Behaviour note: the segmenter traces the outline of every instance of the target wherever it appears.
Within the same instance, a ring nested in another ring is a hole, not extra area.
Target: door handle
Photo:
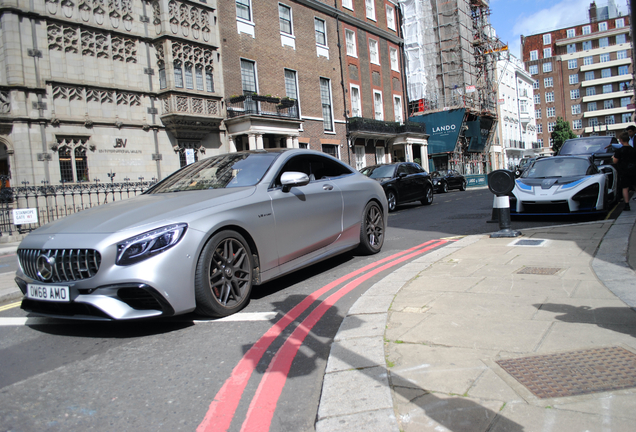
[[[323,190],[333,190],[333,186],[329,184],[324,184],[323,186]]]

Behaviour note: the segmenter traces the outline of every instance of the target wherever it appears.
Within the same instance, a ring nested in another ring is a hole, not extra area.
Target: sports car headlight
[[[187,228],[187,224],[181,223],[167,226],[150,231],[128,239],[122,242],[117,244],[117,255],[116,264],[121,266],[133,264],[151,257],[165,251],[178,243],[183,236]]]

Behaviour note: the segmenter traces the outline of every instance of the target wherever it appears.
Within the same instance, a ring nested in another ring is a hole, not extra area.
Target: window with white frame
[[[576,53],[576,44],[568,44],[567,47],[567,53],[569,54]]]
[[[585,35],[589,35],[591,32],[591,26],[589,25],[587,25],[582,27],[582,34]]]
[[[582,129],[582,119],[577,119],[572,121],[572,128],[575,130]]]
[[[601,70],[601,78],[610,78],[611,76],[611,70],[610,68],[606,68]]]
[[[342,0],[342,6],[348,9],[353,10],[353,0]]]
[[[547,45],[551,44],[551,34],[544,34],[543,37],[543,45]]]
[[[588,57],[584,57],[584,61],[583,64],[586,65],[592,65],[594,63],[593,58],[593,56],[586,56]]]
[[[602,89],[602,93],[604,94],[611,93],[613,92],[613,88],[612,84],[605,84],[607,85],[603,85]]]
[[[613,109],[614,107],[614,101],[613,99],[609,99],[604,101],[604,109]]]
[[[632,114],[630,113],[623,113],[621,117],[621,123],[629,123],[631,122],[631,118]]]
[[[237,18],[243,19],[247,21],[252,21],[251,6],[251,0],[236,0],[236,10]]]
[[[348,55],[353,57],[357,57],[357,50],[356,35],[354,31],[349,29],[345,29],[346,47],[347,56]]]
[[[285,69],[284,74],[285,72],[285,87],[286,97],[298,101],[298,96],[297,75],[295,70]],[[290,107],[290,113],[298,115],[298,107]]]
[[[242,89],[245,94],[249,93],[249,94],[257,92],[256,79],[256,73],[255,62],[248,60],[241,59],[241,75]]]
[[[530,61],[538,60],[538,50],[533,50],[531,51],[530,52]]]
[[[393,95],[393,99],[394,113],[395,122],[397,122],[401,124],[403,123],[403,114],[402,101],[400,96],[398,95]]]
[[[323,126],[325,131],[334,131],[333,115],[331,101],[331,84],[329,79],[325,78],[320,78],[320,89],[322,110],[323,120]]]
[[[587,110],[588,112],[592,111],[596,111],[597,109],[597,103],[595,102],[588,102],[587,105]]]
[[[626,107],[630,104],[631,98],[629,97],[622,97],[620,100],[620,106],[622,107]]]
[[[534,94],[534,103],[536,104],[540,104],[541,100],[540,102],[540,94]]]
[[[386,163],[385,148],[382,146],[377,146],[375,147],[376,153],[376,164],[382,164]]]
[[[369,48],[370,62],[379,65],[380,63],[378,47],[378,41],[373,39],[369,39]]]
[[[552,56],[552,52],[551,48],[544,48],[543,51],[543,58],[548,58]]]
[[[588,120],[588,125],[589,127],[593,127],[598,126],[598,118],[591,118],[589,119]]]
[[[556,125],[556,122],[548,122],[548,132],[553,132]]]
[[[586,71],[584,77],[585,75],[585,80],[587,81],[595,79],[595,75],[594,71]]]
[[[584,51],[591,50],[592,48],[592,41],[583,41],[582,44],[582,48]]]
[[[546,110],[546,116],[549,117],[555,117],[555,107],[547,107]]]
[[[569,84],[571,84],[571,85],[579,83],[579,81],[578,74],[571,74],[573,75],[569,75]]]
[[[543,63],[543,68],[542,68],[544,73],[552,72],[552,63],[550,62],[545,62],[547,63]]]
[[[571,38],[576,36],[576,29],[574,28],[570,29],[568,29],[566,33],[567,33],[567,38]]]
[[[537,133],[543,133],[543,125],[542,123],[539,123],[536,125]]]
[[[322,46],[327,46],[326,29],[325,21],[316,17],[314,20],[315,30],[315,34],[316,44]]]
[[[539,89],[540,87],[539,81],[538,80],[534,80],[536,81],[533,81],[533,89]]]
[[[625,23],[624,18],[620,18],[615,20],[615,26],[616,28],[620,28],[625,26]]]
[[[285,34],[292,35],[293,33],[291,9],[290,7],[283,4],[279,3],[279,14],[280,32]]]
[[[610,46],[609,45],[609,38],[607,37],[603,37],[605,38],[599,38],[599,48],[606,47]]]
[[[375,89],[373,93],[374,95],[374,116],[375,120],[384,120],[383,106],[382,97],[382,93],[379,91],[375,91]]]
[[[593,86],[586,88],[586,96],[592,96],[596,95],[596,88]]]
[[[528,69],[528,72],[532,75],[538,74],[538,65],[530,65]]]
[[[375,7],[375,0],[365,0],[366,13],[366,17],[371,20],[375,21],[376,20]]]
[[[581,113],[581,106],[580,104],[576,104],[571,106],[571,111],[572,115],[582,114]]]
[[[576,69],[578,65],[577,59],[570,59],[572,60],[568,60],[568,69]]]
[[[390,47],[390,54],[391,70],[395,71],[399,71],[398,50],[395,48]]]
[[[579,89],[573,89],[571,90],[570,91],[570,96],[571,100],[578,99],[580,96]]]
[[[616,44],[625,44],[626,42],[626,34],[618,34],[620,35],[616,35]]]
[[[535,118],[537,119],[541,119],[542,117],[542,113],[541,109],[535,109]]]
[[[617,59],[626,59],[627,57],[627,50],[619,50],[621,51],[617,51]]]
[[[393,7],[387,3],[386,8],[387,27],[392,30],[396,30],[395,19],[395,11]]]
[[[607,27],[607,22],[601,22],[598,24],[599,30],[600,31],[607,31],[608,25]]]
[[[355,145],[355,150],[356,170],[360,170],[366,166],[365,159],[365,150],[364,146],[360,145]]]
[[[546,77],[548,78],[544,78],[544,87],[553,87],[553,77]]]
[[[539,147],[543,147],[543,139],[539,138],[537,140],[537,144]]]
[[[554,92],[546,92],[545,95],[545,101],[546,103],[550,102],[554,102]]]
[[[361,106],[360,88],[355,85],[350,85],[351,108],[351,117],[362,117]]]

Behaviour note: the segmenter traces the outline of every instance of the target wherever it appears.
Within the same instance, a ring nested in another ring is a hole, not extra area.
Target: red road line
[[[276,406],[285,384],[294,359],[305,338],[322,317],[336,302],[363,282],[383,271],[422,253],[448,242],[447,240],[441,240],[437,243],[384,265],[355,279],[331,295],[317,306],[293,332],[274,356],[260,383],[248,411],[240,432],[265,432],[269,430]]]
[[[254,370],[271,343],[281,334],[284,329],[296,319],[322,295],[342,283],[356,276],[381,264],[428,245],[437,240],[431,240],[415,247],[405,250],[373,263],[339,278],[311,294],[286,314],[263,335],[246,353],[233,370],[231,375],[225,382],[212,401],[202,423],[197,427],[197,432],[223,432],[228,430],[245,388]]]

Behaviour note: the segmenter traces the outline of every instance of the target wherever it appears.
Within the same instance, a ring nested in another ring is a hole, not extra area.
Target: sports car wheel
[[[223,317],[233,314],[245,306],[249,300],[252,286],[252,272],[253,272],[250,248],[245,240],[239,233],[232,231],[222,231],[212,237],[205,246],[197,264],[195,280],[196,313],[212,317]]]
[[[442,186],[441,191],[443,193],[447,193],[448,191],[448,184],[446,182],[442,182]]]
[[[380,252],[384,241],[384,229],[385,229],[383,213],[381,208],[376,202],[369,202],[366,206],[363,213],[363,219],[361,225],[359,250],[363,253],[368,255]]]
[[[433,188],[430,186],[426,186],[424,198],[421,200],[421,204],[424,205],[428,205],[432,204],[434,198],[433,195]]]
[[[390,190],[386,193],[388,205],[388,210],[391,212],[395,210],[397,205],[397,197],[394,191]]]
[[[465,180],[463,180],[460,186],[460,191],[465,191],[467,187],[467,184]]]

